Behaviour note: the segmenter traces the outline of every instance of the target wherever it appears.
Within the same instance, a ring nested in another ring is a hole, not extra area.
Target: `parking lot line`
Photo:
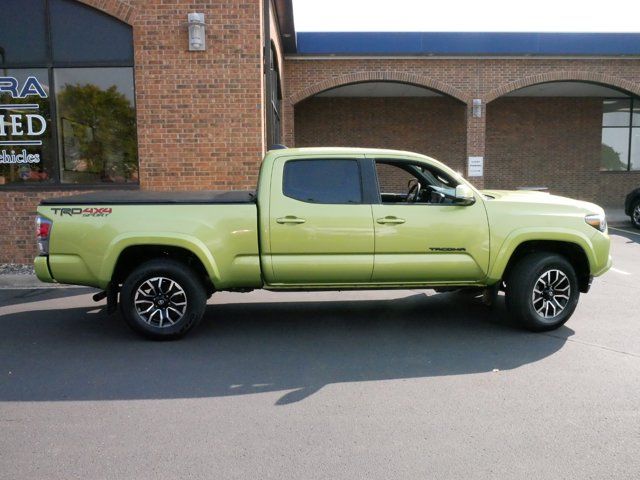
[[[621,270],[612,267],[611,270],[617,273],[625,275],[632,275],[630,274],[632,273]]]
[[[635,235],[639,235],[640,237],[640,232],[636,232],[624,229],[613,227],[609,227],[610,230],[614,230],[623,232]]]

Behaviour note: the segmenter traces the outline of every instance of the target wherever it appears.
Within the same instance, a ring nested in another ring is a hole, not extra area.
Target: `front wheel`
[[[635,201],[632,207],[630,218],[632,223],[634,227],[640,229],[640,199]]]
[[[159,259],[146,262],[139,266],[126,278],[120,293],[120,311],[126,323],[136,332],[146,337],[157,340],[177,339],[183,336],[200,322],[206,306],[206,295],[205,290],[196,273],[182,263],[169,259]]]
[[[545,253],[533,253],[521,258],[511,271],[506,281],[506,305],[509,312],[521,325],[532,331],[546,331],[556,329],[565,323],[571,316],[576,308],[579,297],[579,290],[577,278],[574,268],[565,258],[557,254]]]

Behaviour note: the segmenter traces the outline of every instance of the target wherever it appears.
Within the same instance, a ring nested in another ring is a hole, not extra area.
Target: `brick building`
[[[100,189],[143,189],[166,190],[254,188],[261,157],[269,144],[388,147],[417,151],[437,158],[466,174],[470,157],[482,157],[482,175],[471,178],[474,184],[488,188],[547,187],[550,191],[619,207],[626,192],[640,184],[640,65],[640,34],[580,34],[295,33],[291,0],[229,0],[224,2],[165,0],[0,0],[0,262],[29,263],[34,254],[33,215],[40,198]],[[202,26],[196,17],[189,33],[188,13],[204,13]]]

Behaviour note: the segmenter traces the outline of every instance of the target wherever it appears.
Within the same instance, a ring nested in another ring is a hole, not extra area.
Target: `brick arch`
[[[287,98],[290,105],[294,105],[305,99],[313,96],[326,90],[350,84],[377,81],[381,81],[405,83],[434,90],[452,97],[464,103],[468,103],[470,96],[466,94],[454,87],[443,82],[424,76],[411,73],[395,72],[360,72],[337,76],[318,82],[294,93]]]
[[[484,102],[488,103],[513,91],[536,84],[558,81],[578,81],[601,84],[605,86],[613,87],[640,96],[640,84],[621,78],[601,73],[580,71],[561,71],[559,72],[550,72],[524,77],[520,79],[500,86],[492,90],[484,96]]]
[[[123,0],[75,0],[86,5],[87,5],[105,13],[118,19],[132,26],[135,9],[130,4]]]

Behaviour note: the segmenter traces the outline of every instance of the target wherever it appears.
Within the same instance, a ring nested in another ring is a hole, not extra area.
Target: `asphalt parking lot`
[[[467,295],[427,291],[217,294],[212,298],[202,325],[182,342],[156,343],[136,338],[117,316],[107,316],[86,289],[0,289],[0,478],[22,479],[271,478],[275,479],[504,478],[640,479],[640,235],[625,226],[611,231],[614,269],[595,281],[591,293],[582,296],[578,309],[564,328],[543,335],[518,330],[509,322],[502,302],[491,311]]]

